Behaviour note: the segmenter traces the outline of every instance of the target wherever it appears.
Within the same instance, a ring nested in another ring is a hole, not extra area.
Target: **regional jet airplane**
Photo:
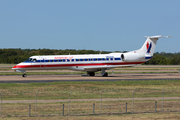
[[[147,39],[144,44],[140,49],[132,51],[125,53],[120,53],[100,54],[80,55],[53,55],[33,56],[31,57],[27,60],[18,64],[12,68],[14,70],[18,72],[23,72],[22,78],[28,76],[25,74],[26,70],[41,70],[60,69],[69,69],[73,70],[86,71],[89,76],[95,76],[95,72],[100,71],[102,76],[108,76],[108,73],[104,71],[106,70],[118,67],[128,67],[138,65],[143,63],[149,60],[153,57],[153,55],[157,41],[160,38],[166,38],[171,36],[165,36],[160,35],[156,36],[148,36]]]

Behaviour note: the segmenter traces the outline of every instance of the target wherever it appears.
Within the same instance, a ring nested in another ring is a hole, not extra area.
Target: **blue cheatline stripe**
[[[84,58],[86,59],[76,59],[75,58],[76,62],[81,61],[102,61],[109,60],[107,61],[112,60],[113,60],[113,58],[108,59],[110,58],[93,58],[92,60],[90,59]],[[36,62],[62,62],[66,62],[66,59],[53,59],[49,60],[36,60]],[[32,61],[31,61],[25,61],[22,63],[36,63]],[[121,58],[114,58],[115,61],[116,60],[121,60]],[[150,57],[146,57],[146,59],[150,59],[152,57],[148,58]],[[69,58],[68,60],[67,58],[67,62],[70,62]],[[71,62],[74,62],[74,59],[72,59]]]
[[[119,58],[115,58],[115,60],[122,60]]]
[[[149,57],[145,57],[145,59],[151,59],[152,57],[153,56]]]

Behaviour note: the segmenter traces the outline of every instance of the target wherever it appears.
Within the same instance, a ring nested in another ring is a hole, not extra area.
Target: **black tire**
[[[107,78],[108,74],[106,71],[106,76]]]
[[[88,72],[88,75],[91,76],[95,76],[95,73],[93,72]]]
[[[95,73],[93,72],[91,72],[91,76],[95,76]]]
[[[27,75],[25,74],[23,74],[22,77],[27,77]]]
[[[106,71],[103,76],[102,74],[103,77],[107,77],[108,75],[108,73]]]

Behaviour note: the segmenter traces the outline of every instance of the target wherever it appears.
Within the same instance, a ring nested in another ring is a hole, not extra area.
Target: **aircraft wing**
[[[113,66],[107,65],[109,66],[88,66],[84,67],[84,70],[87,71],[97,71],[101,69],[110,69],[120,67],[132,67],[136,65],[111,65]]]

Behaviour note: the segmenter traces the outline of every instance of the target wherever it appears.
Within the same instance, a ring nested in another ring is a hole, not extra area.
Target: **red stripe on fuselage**
[[[12,68],[14,68],[18,69],[19,68],[25,68],[23,69],[28,68],[35,68],[50,67],[63,67],[78,66],[92,66],[107,65],[123,65],[136,64],[140,64],[145,62],[121,62],[119,63],[86,63],[72,64],[56,64],[52,65],[54,64],[51,64],[47,65],[49,64],[43,65],[44,64],[40,65],[17,65]]]

